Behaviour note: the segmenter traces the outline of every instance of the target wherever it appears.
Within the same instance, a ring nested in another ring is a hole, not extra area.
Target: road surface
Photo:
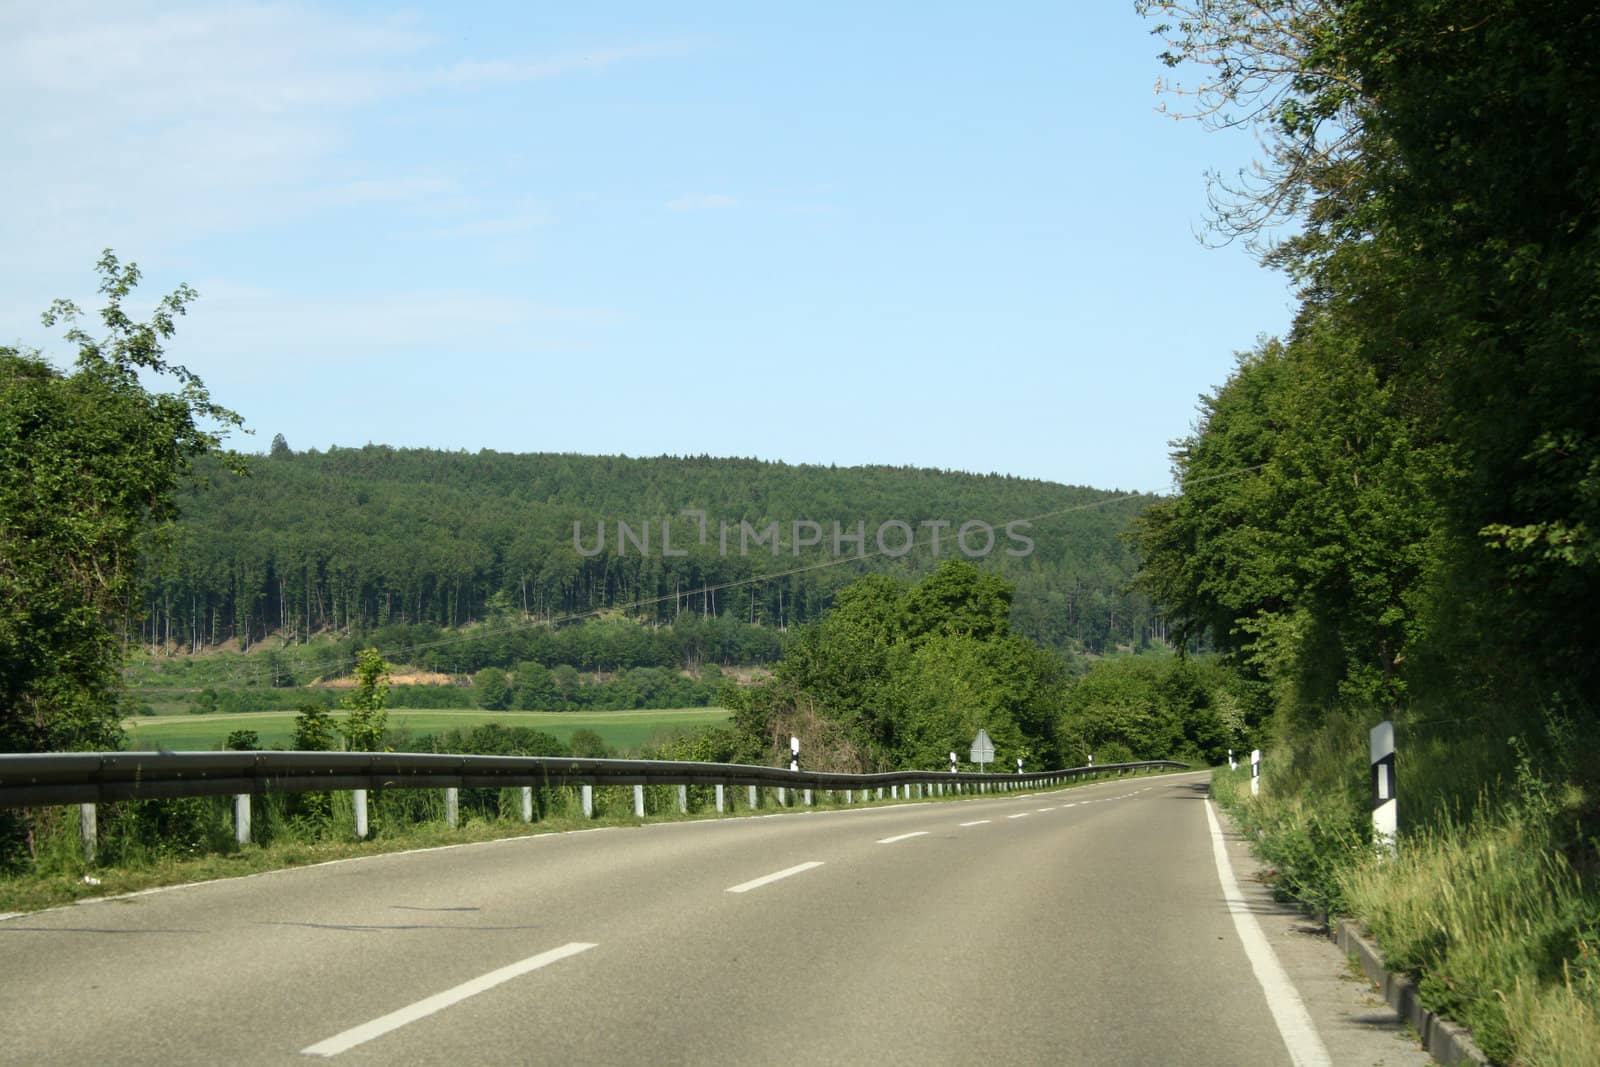
[[[1338,976],[1337,955],[1285,944],[1292,926],[1245,877],[1231,906],[1217,852],[1242,860],[1240,845],[1215,833],[1202,774],[1119,780],[1037,794],[594,830],[360,859],[79,905],[0,921],[0,1061],[24,1063],[485,1063],[856,1063],[1225,1064],[1422,1063],[1375,1007],[1363,1018],[1360,989]],[[1253,911],[1270,929],[1252,950]],[[1262,949],[1287,963],[1274,977]]]

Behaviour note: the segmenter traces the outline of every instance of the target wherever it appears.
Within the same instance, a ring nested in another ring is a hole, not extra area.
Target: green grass
[[[389,730],[404,731],[413,738],[490,723],[511,727],[528,727],[549,733],[566,743],[577,729],[595,730],[609,746],[620,751],[634,751],[659,732],[725,724],[730,716],[726,708],[698,708],[559,712],[489,712],[478,709],[440,710],[390,709]],[[231,731],[249,729],[258,732],[263,748],[285,747],[290,742],[296,712],[250,712],[130,718],[124,721],[130,748],[150,750],[161,748],[178,751],[219,749]]]
[[[1257,852],[1271,864],[1275,889],[1321,912],[1353,916],[1378,940],[1388,966],[1416,979],[1424,1005],[1471,1028],[1475,1041],[1496,1062],[1553,1066],[1594,1064],[1600,1043],[1600,892],[1582,859],[1596,844],[1581,831],[1583,814],[1593,809],[1585,790],[1556,769],[1546,780],[1525,753],[1505,778],[1489,778],[1486,747],[1520,752],[1519,744],[1477,735],[1416,739],[1400,768],[1401,837],[1395,857],[1371,847],[1366,785],[1366,731],[1346,727],[1268,751],[1260,797],[1250,796],[1247,770],[1216,772],[1212,793],[1252,838]],[[1481,783],[1475,803],[1458,804],[1465,787],[1456,777]]]
[[[1513,812],[1480,816],[1469,826],[1451,826],[1414,833],[1404,840],[1397,858],[1370,858],[1344,874],[1348,901],[1380,944],[1391,967],[1419,974],[1424,1003],[1469,1024],[1479,1045],[1496,1060],[1552,1064],[1592,1064],[1600,1043],[1600,945],[1595,945],[1600,908],[1560,852],[1552,848],[1542,824]]]

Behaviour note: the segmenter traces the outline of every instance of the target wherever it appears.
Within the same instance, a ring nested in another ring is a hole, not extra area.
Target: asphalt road
[[[325,1055],[343,1063],[920,1063],[1160,1064],[1407,1063],[1408,1050],[1376,1012],[1369,1021],[1319,986],[1302,1013],[1313,1034],[1288,1037],[1235,912],[1273,913],[1256,888],[1230,906],[1222,885],[1202,774],[1112,781],[1058,792],[589,831],[354,860],[69,907],[0,922],[0,1061],[23,1063],[307,1063]],[[1290,992],[1338,964],[1286,952]],[[1348,981],[1328,987],[1356,1004],[1361,992]]]

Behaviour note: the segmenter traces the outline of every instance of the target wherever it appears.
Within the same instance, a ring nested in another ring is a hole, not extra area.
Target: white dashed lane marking
[[[573,942],[495,970],[300,1050],[305,1056],[332,1057],[520,976],[596,947],[594,943]]]
[[[777,881],[823,865],[823,861],[808,861],[728,888],[725,892],[734,893],[744,893]]]

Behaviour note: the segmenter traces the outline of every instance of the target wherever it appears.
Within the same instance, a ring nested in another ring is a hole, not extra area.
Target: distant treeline
[[[661,667],[633,667],[613,677],[583,676],[569,664],[551,669],[526,661],[510,672],[489,666],[478,672],[470,685],[394,685],[387,691],[387,706],[408,709],[449,709],[477,706],[489,710],[568,711],[703,707],[716,703],[727,680],[718,666],[707,664],[694,676]],[[332,710],[338,705],[341,691],[325,688],[279,688],[208,686],[187,695],[188,711],[198,714],[298,710],[309,704]],[[149,693],[132,693],[127,699],[126,712],[137,714],[154,714],[145,699]]]
[[[395,627],[425,628],[395,643],[419,647],[441,628],[551,621],[617,608],[652,625],[702,619],[737,620],[769,632],[816,619],[838,589],[873,570],[914,581],[942,559],[969,558],[1015,583],[1014,625],[1017,632],[1052,646],[1099,651],[1164,635],[1145,595],[1127,592],[1135,563],[1120,534],[1149,499],[1014,477],[886,467],[832,468],[735,459],[466,453],[382,447],[295,452],[279,437],[268,456],[250,458],[250,477],[231,476],[219,461],[202,461],[181,501],[183,517],[171,545],[146,568],[143,618],[129,623],[129,637],[153,647],[196,651],[236,640],[246,648],[275,632],[298,642],[331,631],[388,647]],[[446,644],[413,662],[455,672],[526,660],[596,669],[631,665],[531,647],[461,663],[472,644]],[[689,644],[671,650],[671,662],[765,662],[776,654],[775,640],[728,652]],[[523,626],[524,640],[538,645],[553,631]],[[667,656],[650,651],[633,664],[667,664]]]

